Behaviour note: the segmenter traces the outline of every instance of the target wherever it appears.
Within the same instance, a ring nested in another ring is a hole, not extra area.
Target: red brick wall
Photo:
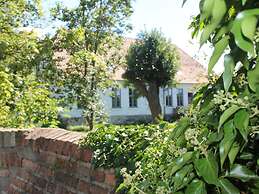
[[[83,133],[71,132],[60,129],[36,129],[30,130],[0,129],[0,194],[87,194],[104,194],[113,193],[113,189],[116,183],[114,172],[113,170],[95,169],[92,167],[90,163],[92,156],[91,150],[79,148],[77,144],[83,136]]]

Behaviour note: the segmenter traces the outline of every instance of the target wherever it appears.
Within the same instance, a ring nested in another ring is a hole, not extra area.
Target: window
[[[112,91],[112,108],[121,108],[121,91],[122,90],[118,89],[113,88]]]
[[[189,92],[188,93],[188,104],[192,104],[191,103],[193,99],[193,93]]]
[[[172,93],[172,89],[167,88],[165,92],[165,96],[166,106],[171,107],[173,106],[173,100]]]
[[[136,89],[130,88],[129,89],[129,107],[133,107],[131,108],[136,107],[137,107],[137,102],[138,96],[137,98],[137,93]]]
[[[183,106],[183,89],[182,88],[178,88],[177,91],[177,106]]]

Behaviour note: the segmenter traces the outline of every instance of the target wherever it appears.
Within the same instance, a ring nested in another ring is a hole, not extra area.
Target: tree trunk
[[[162,111],[159,99],[159,87],[154,83],[149,84],[149,88],[147,89],[146,85],[143,82],[139,81],[135,81],[134,83],[135,87],[139,90],[141,94],[147,98],[149,106],[152,116],[153,122],[156,122],[161,119],[161,115]]]
[[[89,130],[93,130],[94,126],[94,124],[93,113],[91,113],[90,117],[86,117],[87,125],[88,123]]]
[[[149,106],[152,116],[154,122],[156,122],[161,119],[161,107],[159,99],[159,87],[155,84],[150,84],[148,89],[147,96],[146,95],[148,102]]]

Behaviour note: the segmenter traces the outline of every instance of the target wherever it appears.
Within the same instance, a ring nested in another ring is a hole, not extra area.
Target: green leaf
[[[213,42],[217,42],[220,38],[228,32],[230,31],[228,30],[230,30],[228,26],[225,26],[219,29],[219,30],[213,39]]]
[[[171,176],[177,171],[180,169],[187,163],[192,159],[193,153],[194,152],[187,152],[185,153],[181,156],[179,157],[174,161],[169,164],[166,169],[168,169],[166,173],[168,175],[166,176]]]
[[[252,188],[251,190],[253,194],[258,194],[259,193],[259,189],[258,188],[254,189]]]
[[[222,189],[223,193],[224,194],[240,194],[240,193],[239,189],[234,186],[229,180],[221,178],[222,179],[219,179],[220,188]]]
[[[245,5],[247,0],[242,0],[242,5]]]
[[[208,13],[212,8],[211,13],[212,18],[209,25],[205,26],[205,27],[201,35],[201,37],[200,42],[202,46],[209,38],[211,34],[217,27],[220,22],[223,18],[227,10],[227,8],[225,0],[214,0],[213,3],[213,9],[211,6],[210,2],[208,2],[207,11]],[[205,16],[210,16],[208,15],[210,14],[205,12]],[[204,2],[204,6],[205,4],[207,2]],[[209,1],[211,0],[206,0]]]
[[[233,120],[231,120],[225,124],[224,127],[224,137],[222,141],[220,142],[219,147],[220,160],[221,168],[222,168],[226,158],[227,158],[228,155],[232,145],[234,141],[236,136],[236,131],[233,122]]]
[[[223,137],[223,132],[222,131],[218,132],[211,133],[208,135],[208,139],[207,143],[210,144],[215,142],[219,142]]]
[[[204,182],[200,180],[196,179],[192,181],[187,187],[185,191],[185,194],[207,194],[207,193]]]
[[[203,4],[203,6],[201,12],[201,20],[203,21],[205,19],[209,18],[210,15],[212,15],[212,11],[214,6],[214,0],[205,0]]]
[[[255,68],[252,70],[248,72],[248,80],[249,86],[255,93],[256,91],[256,89],[259,85],[259,64],[256,64]]]
[[[241,109],[243,110],[239,110],[235,115],[234,118],[234,122],[235,126],[239,131],[242,136],[245,140],[246,141],[247,141],[247,137],[249,132],[248,132],[247,128],[248,130],[249,118],[249,114],[245,109]]]
[[[219,130],[224,123],[236,112],[240,109],[243,108],[236,105],[232,105],[231,107],[224,111],[225,112],[221,115],[219,123],[218,130]]]
[[[215,158],[212,154],[210,152],[206,158],[199,159],[194,162],[195,167],[196,171],[199,176],[203,177],[204,180],[209,184],[219,185],[218,184],[218,166]]]
[[[251,180],[259,180],[259,178],[254,172],[250,170],[246,167],[238,164],[234,165],[233,167],[227,175],[227,177],[230,177],[239,179],[244,182],[247,182]]]
[[[193,165],[191,164],[186,166],[185,166],[175,174],[176,175],[172,178],[174,183],[174,191],[177,191],[183,187],[184,182],[186,178],[188,179],[187,175],[193,170]]]
[[[246,152],[242,152],[240,156],[238,157],[242,160],[252,160],[254,156],[252,153]]]
[[[240,149],[240,147],[239,143],[235,142],[232,144],[232,145],[230,150],[228,154],[228,157],[231,165],[233,165],[233,164]]]
[[[178,138],[185,132],[189,125],[189,118],[185,117],[186,118],[183,118],[179,121],[177,125],[170,135],[170,137],[168,138],[175,140]]]
[[[224,70],[223,77],[224,87],[226,92],[228,91],[232,83],[232,79],[234,71],[235,65],[235,63],[231,55],[225,55],[224,60],[225,72]]]
[[[259,9],[249,9],[239,13],[234,21],[231,31],[234,35],[237,46],[246,52],[248,52],[253,58],[255,55],[255,51],[253,43],[251,41],[247,41],[243,36],[243,32],[244,34],[245,32],[245,36],[249,36],[250,39],[253,33],[254,29],[253,31],[255,21],[252,21],[251,25],[253,25],[250,27],[246,25],[250,24],[250,21],[248,21],[251,16],[258,16],[259,14]],[[243,29],[245,29],[245,30],[246,31],[242,32],[242,28]],[[243,27],[242,24],[243,20],[244,22]],[[248,29],[247,29],[244,28],[250,28]]]
[[[213,68],[218,61],[221,56],[228,45],[229,41],[229,36],[226,36],[224,37],[215,44],[215,48],[213,52],[212,57],[210,59],[208,67],[208,71],[209,75],[211,73]]]
[[[244,35],[245,36],[252,41],[254,40],[254,36],[256,31],[257,21],[258,21],[256,16],[250,15],[252,16],[248,16],[243,19],[241,23],[241,28]]]

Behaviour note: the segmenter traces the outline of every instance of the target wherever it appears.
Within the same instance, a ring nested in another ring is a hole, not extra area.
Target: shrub
[[[68,126],[68,130],[72,131],[83,132],[89,131],[89,127],[88,127],[84,125],[76,125],[74,126]]]
[[[88,133],[86,138],[81,142],[81,146],[91,148],[94,152],[94,156],[92,162],[96,167],[115,168],[117,173],[118,177],[120,177],[120,169],[126,166],[128,170],[134,172],[135,168],[135,163],[143,158],[143,151],[149,146],[154,143],[154,139],[162,139],[170,130],[174,128],[174,124],[170,124],[164,122],[158,125],[126,125],[122,126],[118,125],[105,125],[97,127],[97,129]]]

